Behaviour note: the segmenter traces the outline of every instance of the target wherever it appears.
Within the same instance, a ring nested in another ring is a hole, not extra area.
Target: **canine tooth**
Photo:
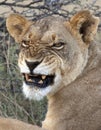
[[[41,79],[38,83],[42,84],[43,82]]]
[[[42,75],[42,79],[45,79],[47,77],[44,75]]]
[[[28,74],[25,74],[26,81],[27,80],[29,79]]]
[[[31,78],[30,80],[29,78],[28,81],[32,82]]]

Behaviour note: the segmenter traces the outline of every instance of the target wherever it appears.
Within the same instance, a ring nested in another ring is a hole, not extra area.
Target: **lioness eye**
[[[54,43],[52,47],[58,49],[62,49],[63,48],[65,43],[64,42],[60,42],[58,43]]]
[[[21,44],[21,46],[27,48],[25,47],[29,47],[28,42],[29,41],[25,41],[23,40]]]

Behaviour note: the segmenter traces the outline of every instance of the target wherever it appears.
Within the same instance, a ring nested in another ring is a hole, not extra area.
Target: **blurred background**
[[[100,17],[100,21],[101,21],[101,0],[0,0],[0,116],[5,117],[9,117],[18,119],[27,122],[34,124],[40,125],[41,127],[41,121],[45,119],[45,114],[47,111],[47,100],[46,98],[43,100],[39,102],[35,101],[30,101],[24,97],[21,91],[22,81],[22,79],[17,64],[17,60],[19,52],[19,46],[9,35],[6,28],[5,21],[9,14],[14,13],[18,13],[28,18],[29,19],[34,21],[51,15],[60,16],[65,18],[68,19],[77,12],[84,9],[87,9],[97,16]],[[96,40],[101,43],[101,22],[100,22],[97,35],[96,36],[95,40]]]

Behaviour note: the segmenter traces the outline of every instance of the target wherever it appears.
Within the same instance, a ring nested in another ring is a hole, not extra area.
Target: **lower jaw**
[[[35,87],[36,88],[40,88],[40,89],[44,88],[42,89],[46,88],[54,83],[54,79],[40,83],[36,82],[31,81],[33,82],[26,81],[26,80],[23,82],[27,83],[25,84],[33,88]]]
[[[40,88],[34,86],[34,87],[27,85],[24,81],[23,84],[22,88],[24,88],[22,90],[26,98],[30,99],[31,100],[35,100],[39,101],[43,99],[45,98],[43,97],[49,96],[47,95],[51,92],[51,88],[53,87],[49,86],[45,88],[40,89]]]
[[[37,83],[29,82],[23,81],[27,84],[26,85],[32,88],[35,88],[42,89],[46,88],[50,85],[42,85],[44,84],[41,85]]]

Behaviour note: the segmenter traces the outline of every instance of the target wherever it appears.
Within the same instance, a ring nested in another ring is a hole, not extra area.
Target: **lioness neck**
[[[98,128],[101,128],[101,113],[101,87],[99,86],[101,83],[101,68],[99,65],[99,67],[92,70],[85,74],[85,76],[82,76],[76,80],[75,81],[75,82],[67,86],[66,86],[49,99],[48,110],[45,121],[43,123],[43,128],[45,128],[47,130],[98,130]],[[92,74],[93,72],[93,76]]]
[[[65,117],[65,113],[67,117],[66,104],[63,103],[68,101],[66,101],[67,99],[67,94],[66,94],[63,92],[68,90],[66,90],[67,88],[65,87],[62,89],[53,96],[49,98],[48,105],[48,111],[46,116],[45,121],[44,120],[42,127],[43,125],[43,128],[50,130],[66,130],[65,128],[63,129],[65,123],[67,123],[66,119],[63,117]]]

